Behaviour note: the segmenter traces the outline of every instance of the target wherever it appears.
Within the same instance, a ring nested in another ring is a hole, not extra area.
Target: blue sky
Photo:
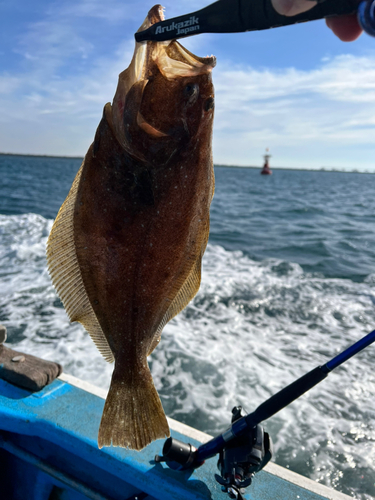
[[[375,171],[375,39],[365,35],[350,44],[339,41],[325,25],[323,20],[299,25],[245,34],[202,35],[182,40],[183,45],[200,56],[215,54],[218,62],[213,72],[216,95],[214,138],[214,163],[238,165],[260,165],[265,148],[269,146],[274,166],[298,168],[331,168]],[[133,35],[154,3],[141,0],[62,0],[56,1],[34,0],[1,0],[0,12],[0,152],[83,156],[91,143],[105,103],[113,100],[118,74],[129,65],[134,46]],[[167,1],[163,2],[166,18],[191,12],[205,6],[210,2],[198,0]]]

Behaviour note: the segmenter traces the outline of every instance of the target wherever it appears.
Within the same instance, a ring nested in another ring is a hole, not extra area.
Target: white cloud
[[[70,19],[74,17],[87,19],[88,18],[94,18],[101,19],[111,24],[116,24],[135,19],[140,26],[149,9],[158,2],[142,2],[136,0],[123,2],[119,0],[106,0],[105,5],[102,0],[82,0],[77,1],[56,2],[50,5],[47,13],[52,17],[65,18]],[[206,6],[207,2],[203,0],[181,0],[177,3],[173,0],[169,0],[162,3],[165,9],[166,16],[170,17],[184,14],[191,11],[200,9]],[[139,16],[141,10],[144,14],[142,19]],[[142,3],[145,5],[142,10]]]
[[[134,18],[139,10],[139,3],[128,1],[126,3],[115,0],[106,0],[105,5],[104,5],[102,0],[83,0],[76,2],[67,2],[63,3],[57,2],[50,6],[48,12],[52,16],[58,15],[59,18],[63,17],[67,19],[74,17],[86,19],[91,17],[104,20],[106,22],[115,24],[127,20]]]
[[[349,55],[333,58],[323,57],[319,67],[308,71],[292,68],[281,69],[237,66],[231,61],[219,61],[213,73],[216,92],[216,110],[214,140],[214,158],[216,162],[243,165],[259,164],[265,147],[271,147],[274,164],[280,166],[303,166],[317,168],[323,165],[356,168],[361,165],[365,168],[375,170],[372,163],[375,120],[375,55],[358,57]],[[116,88],[118,74],[129,65],[134,46],[133,29],[141,23],[139,12],[144,11],[139,3],[110,0],[104,9],[98,0],[69,1],[50,3],[44,17],[29,25],[27,30],[18,37],[18,45],[14,50],[23,55],[23,63],[15,70],[0,74],[0,151],[72,155],[83,155],[91,142],[105,103],[112,100]],[[102,51],[98,51],[98,40],[89,32],[100,25],[110,33],[110,24],[124,24],[122,43],[114,47],[113,39]],[[168,17],[203,7],[208,3],[202,0],[174,2],[164,2]],[[202,46],[211,46],[211,34],[182,41],[189,49],[200,55]],[[103,24],[90,25],[91,20],[99,19]],[[151,3],[144,8],[145,15]]]
[[[291,68],[280,70],[250,68],[225,70],[222,63],[214,72],[216,95],[216,109],[214,143],[214,158],[217,163],[248,165],[259,164],[265,147],[271,147],[274,164],[278,166],[303,166],[315,168],[322,166],[340,166],[348,168],[372,168],[367,148],[373,144],[375,125],[375,59],[339,57],[323,63],[320,68],[310,71],[302,71]],[[4,111],[0,120],[4,128],[1,134],[0,150],[21,152],[75,155],[85,153],[100,119],[103,105],[112,99],[117,83],[117,76],[129,63],[134,43],[130,38],[110,58],[94,60],[87,73],[56,79],[40,78],[40,67],[26,75],[20,99],[19,78],[5,76],[0,81],[0,88],[8,94],[1,104]],[[15,136],[10,122],[17,125],[18,132]],[[363,147],[363,158],[361,158],[358,146]],[[13,88],[18,89],[9,100]]]
[[[0,95],[3,94],[9,94],[13,92],[21,85],[22,81],[20,78],[5,73],[2,77],[0,74]]]
[[[94,134],[101,117],[104,104],[112,100],[117,84],[118,74],[129,64],[133,50],[133,40],[121,45],[109,58],[101,58],[91,62],[86,72],[58,78],[49,74],[50,68],[48,61],[44,61],[44,67],[37,67],[24,74],[23,77],[15,80],[19,84],[15,92],[11,93],[14,78],[4,76],[0,81],[0,88],[8,89],[8,94],[0,97],[0,106],[2,110],[0,117],[0,151],[39,154],[76,155],[84,155],[93,139]]]
[[[375,121],[375,57],[341,56],[321,63],[319,68],[308,71],[286,68],[282,70],[242,68],[227,70],[220,68],[216,75],[216,119],[215,152],[218,161],[234,164],[259,164],[261,155],[265,147],[270,146],[277,154],[276,165],[299,167],[302,160],[305,166],[318,168],[322,165],[341,166],[348,168],[366,164],[363,168],[375,167],[365,149],[362,156],[359,146],[371,147],[374,143]]]
[[[71,58],[75,57],[79,59],[86,58],[93,50],[93,44],[89,41],[81,36],[75,31],[74,27],[60,19],[54,20],[44,20],[30,25],[28,31],[22,36],[18,46],[14,51],[25,58],[28,62],[27,67],[34,72],[35,77],[41,78],[44,71],[51,75],[55,72]]]

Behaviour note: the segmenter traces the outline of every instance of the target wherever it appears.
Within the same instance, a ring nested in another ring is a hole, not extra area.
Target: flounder
[[[140,450],[152,441],[169,435],[169,427],[147,363],[147,357],[159,343],[162,330],[166,323],[184,308],[198,291],[201,277],[201,260],[207,244],[209,229],[209,209],[214,189],[214,178],[211,146],[213,119],[214,95],[211,73],[216,61],[214,57],[199,58],[185,49],[177,41],[137,43],[131,65],[119,75],[119,81],[112,105],[107,103],[93,142],[54,223],[47,245],[47,258],[50,276],[71,321],[78,321],[84,326],[106,360],[114,363],[114,370],[100,425],[98,439],[99,447],[111,445]],[[161,5],[156,5],[150,11],[139,31],[164,18]]]

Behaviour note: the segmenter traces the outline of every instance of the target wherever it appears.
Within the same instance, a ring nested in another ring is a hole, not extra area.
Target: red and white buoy
[[[269,167],[269,159],[271,156],[269,153],[269,148],[266,148],[266,154],[263,156],[264,160],[264,164],[262,169],[260,173],[262,174],[260,175],[271,175],[272,173],[271,169]]]

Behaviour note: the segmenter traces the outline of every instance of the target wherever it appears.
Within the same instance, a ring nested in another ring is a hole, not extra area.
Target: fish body
[[[99,447],[110,445],[141,449],[153,440],[169,435],[169,427],[147,363],[147,357],[159,343],[162,330],[166,323],[186,306],[200,286],[201,260],[207,244],[209,229],[209,209],[214,189],[214,180],[211,146],[213,115],[213,91],[211,71],[215,64],[215,57],[198,58],[175,42],[137,44],[132,62],[127,70],[120,74],[118,86],[112,105],[106,104],[94,141],[87,153],[66,200],[59,211],[47,244],[47,259],[51,277],[71,320],[81,322],[90,334],[105,359],[115,363],[111,384],[103,412],[98,439]],[[162,9],[158,4],[149,13],[140,30],[163,19]]]

